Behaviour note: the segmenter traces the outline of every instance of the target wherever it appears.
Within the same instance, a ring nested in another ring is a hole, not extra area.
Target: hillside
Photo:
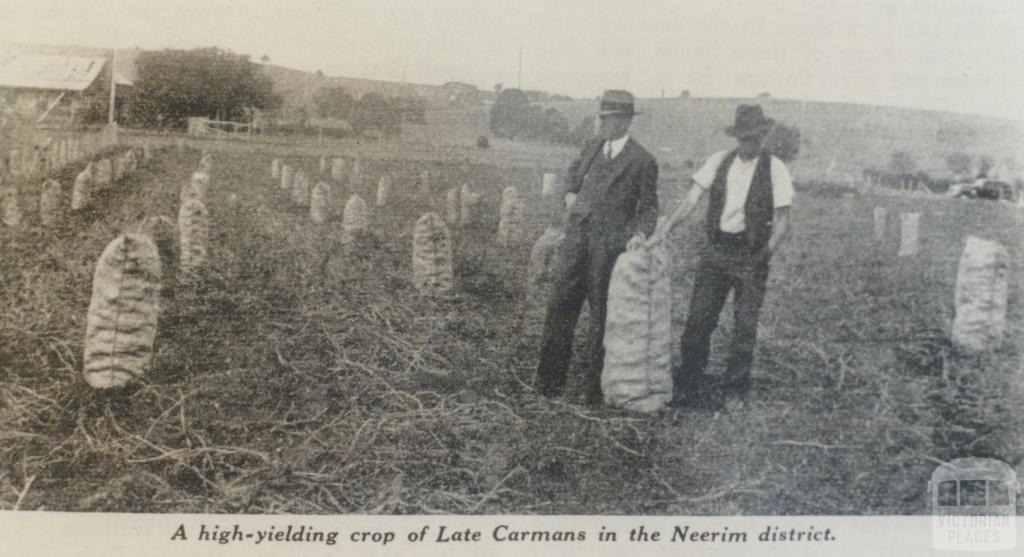
[[[372,92],[388,97],[408,96],[412,97],[439,98],[443,95],[441,86],[417,84],[349,77],[328,76],[270,64],[263,64],[262,67],[265,74],[272,80],[274,93],[282,96],[286,107],[296,107],[310,104],[314,95],[323,88],[343,87],[356,97]]]
[[[736,105],[743,103],[760,103],[769,117],[800,129],[802,136],[801,152],[792,169],[806,179],[821,178],[838,179],[859,175],[863,168],[885,168],[893,152],[902,150],[911,154],[921,170],[936,174],[944,173],[946,168],[944,160],[949,153],[960,152],[990,156],[997,160],[1005,158],[1021,158],[1024,153],[1024,123],[969,115],[843,103],[832,103],[764,98],[753,99],[731,98],[674,98],[641,100],[639,110],[646,112],[635,121],[635,132],[660,156],[673,161],[702,160],[713,151],[731,146],[731,139],[721,130],[732,123]],[[574,122],[593,111],[594,101],[579,101],[554,105]]]
[[[893,152],[907,151],[920,169],[935,175],[946,173],[945,156],[955,152],[966,152],[975,157],[986,155],[997,161],[1016,160],[1018,178],[1024,170],[1024,123],[969,115],[866,105],[760,98],[692,98],[644,99],[637,101],[641,114],[635,120],[631,132],[661,160],[680,167],[688,160],[698,163],[716,150],[728,147],[733,143],[721,130],[732,122],[736,105],[743,103],[760,103],[770,117],[800,129],[802,136],[801,152],[791,169],[802,179],[854,180],[866,168],[885,169]],[[432,112],[427,115],[430,129],[413,132],[468,144],[478,135],[487,133],[487,110],[482,108],[457,112]],[[596,100],[588,99],[549,104],[566,115],[572,126],[596,111]]]
[[[965,152],[975,158],[984,155],[1003,162],[1010,172],[1004,179],[1024,179],[1024,122],[962,114],[854,104],[766,98],[681,98],[639,99],[639,108],[644,114],[637,117],[631,132],[664,162],[683,168],[688,160],[696,164],[716,150],[728,147],[732,143],[721,130],[731,122],[737,103],[761,103],[770,117],[800,129],[802,135],[801,154],[792,166],[798,178],[849,181],[858,180],[864,168],[885,169],[894,151],[909,152],[918,168],[938,177],[946,173],[945,157],[952,153]],[[430,85],[322,75],[265,63],[262,67],[274,83],[274,92],[283,96],[286,110],[311,105],[314,94],[325,87],[343,86],[357,97],[372,91],[388,97],[405,96],[423,99],[428,109],[426,126],[408,126],[403,135],[409,139],[440,144],[473,145],[479,135],[487,135],[488,106],[454,110],[442,109],[463,84]],[[0,43],[0,50],[85,56],[109,56],[109,49],[75,46],[36,45]],[[595,113],[596,99],[586,99],[543,104],[559,109],[574,127],[585,116]],[[119,49],[116,62],[117,71],[129,79],[135,79],[134,62],[140,49]],[[486,98],[487,92],[479,91],[478,100]]]

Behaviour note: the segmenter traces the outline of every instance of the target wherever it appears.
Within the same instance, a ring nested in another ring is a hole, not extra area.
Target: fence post
[[[875,207],[873,215],[874,225],[874,238],[876,242],[881,242],[885,239],[888,217],[888,209],[884,207]]]
[[[1001,344],[1006,326],[1008,258],[1006,247],[997,242],[972,236],[968,236],[958,269],[955,296],[955,315],[952,325],[952,340],[955,345],[970,350],[981,351],[994,350]]]
[[[916,255],[918,252],[919,227],[920,213],[901,213],[901,235],[898,256],[902,257],[907,256]]]

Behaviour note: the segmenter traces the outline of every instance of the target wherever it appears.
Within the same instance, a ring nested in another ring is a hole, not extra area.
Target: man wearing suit
[[[564,195],[569,215],[558,274],[547,310],[537,373],[537,389],[546,396],[558,396],[562,391],[571,359],[574,330],[585,298],[589,302],[590,318],[586,398],[588,403],[597,404],[602,400],[600,379],[604,356],[603,342],[610,275],[617,258],[631,242],[641,242],[654,231],[657,221],[657,190],[658,167],[654,157],[628,135],[628,129],[635,113],[633,96],[626,91],[610,90],[603,94],[598,115],[600,122],[599,137],[588,142],[568,169],[568,192]]]
[[[784,162],[762,149],[763,142],[774,122],[756,105],[741,105],[737,108],[734,125],[724,131],[738,140],[736,149],[716,152],[693,176],[691,191],[656,234],[665,235],[690,213],[705,193],[710,196],[705,224],[708,245],[699,263],[681,343],[682,366],[673,377],[676,404],[709,403],[713,405],[741,406],[749,390],[759,313],[765,296],[771,256],[778,248],[789,228],[789,210],[794,194],[791,176]],[[708,360],[711,336],[718,324],[720,314],[730,290],[734,292],[734,323],[725,372],[721,381],[713,385],[704,373]]]

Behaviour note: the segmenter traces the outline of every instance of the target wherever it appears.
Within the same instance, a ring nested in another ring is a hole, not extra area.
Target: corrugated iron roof
[[[17,88],[81,91],[89,87],[95,80],[104,66],[105,59],[97,57],[76,57],[53,55],[10,53],[2,53],[0,57],[0,87]],[[119,84],[124,79],[115,76]]]

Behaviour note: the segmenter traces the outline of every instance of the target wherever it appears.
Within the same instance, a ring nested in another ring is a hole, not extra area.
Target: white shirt
[[[602,151],[608,159],[613,159],[621,152],[629,138],[628,134],[616,140],[606,141],[602,147]]]
[[[726,176],[726,193],[720,228],[723,232],[738,233],[745,230],[745,214],[744,209],[751,182],[760,157],[755,157],[749,161],[744,161],[741,157],[736,156]],[[772,155],[770,167],[774,208],[787,207],[791,205],[794,194],[791,176],[784,162]],[[731,151],[719,151],[709,157],[705,163],[692,177],[697,184],[706,190],[712,185],[718,168],[724,159]]]

